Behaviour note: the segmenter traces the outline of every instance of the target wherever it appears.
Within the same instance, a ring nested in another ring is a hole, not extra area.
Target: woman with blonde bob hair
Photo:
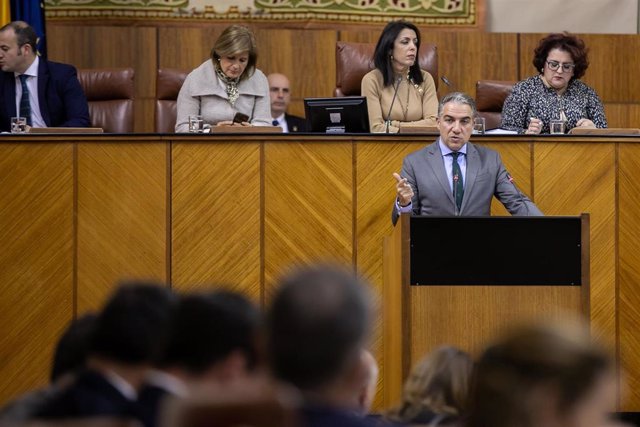
[[[266,76],[256,67],[258,53],[255,38],[250,29],[241,25],[232,25],[224,30],[213,46],[210,59],[206,61],[188,75],[180,91],[177,101],[177,117],[175,132],[187,132],[189,128],[189,116],[200,115],[205,123],[211,126],[250,126],[254,125],[271,126],[269,86]],[[241,115],[246,116],[241,120],[237,120]]]
[[[473,367],[473,361],[468,354],[454,347],[444,346],[432,352],[414,367],[405,385],[401,403],[387,414],[388,419],[395,422],[426,425],[449,425],[458,421],[466,413],[469,388]]]

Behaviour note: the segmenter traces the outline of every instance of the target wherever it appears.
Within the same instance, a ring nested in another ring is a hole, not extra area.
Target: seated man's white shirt
[[[37,55],[34,61],[24,74],[28,76],[26,83],[29,91],[29,98],[31,113],[31,117],[32,127],[47,127],[42,116],[39,105],[38,90],[38,74],[39,58]],[[20,73],[14,73],[16,85],[16,116],[19,116],[20,112],[20,102],[22,95],[22,85],[19,77]]]

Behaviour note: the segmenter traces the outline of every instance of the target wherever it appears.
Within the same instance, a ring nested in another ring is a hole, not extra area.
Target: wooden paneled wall
[[[310,136],[282,135],[70,136],[4,136],[0,140],[0,181],[2,185],[0,223],[3,250],[0,257],[0,320],[4,333],[0,335],[0,377],[9,379],[0,383],[0,402],[46,382],[53,343],[72,316],[99,307],[118,279],[140,277],[167,281],[180,291],[228,285],[265,304],[279,276],[294,264],[330,259],[355,265],[370,280],[377,302],[382,305],[382,239],[391,233],[390,210],[395,191],[391,174],[399,169],[402,158],[432,138],[418,135]],[[476,141],[499,151],[521,189],[532,197],[547,215],[591,213],[591,320],[596,337],[609,341],[630,387],[620,406],[627,410],[640,410],[640,363],[637,330],[640,316],[638,219],[640,215],[640,138],[483,136]],[[384,318],[377,316],[372,346],[384,371],[386,367],[382,339]],[[382,401],[379,393],[378,409],[394,403]],[[494,213],[505,212],[496,205]]]
[[[47,23],[49,56],[52,60],[71,63],[81,68],[116,67],[132,67],[136,70],[135,132],[152,132],[154,128],[154,114],[155,78],[157,67],[167,67],[191,70],[207,59],[214,41],[228,24],[156,23],[134,26],[103,26],[90,23],[86,25],[53,20]],[[292,84],[292,103],[289,112],[304,116],[303,98],[332,96],[335,83],[335,41],[376,42],[382,27],[306,28],[251,24],[255,32],[259,49],[258,67],[266,73],[281,72],[289,76]],[[435,43],[438,47],[439,73],[448,77],[455,89],[475,94],[475,83],[482,79],[517,81],[536,73],[531,64],[533,50],[542,34],[522,34],[488,33],[469,31],[435,31],[422,27],[423,40]],[[588,84],[592,85],[605,103],[610,127],[640,127],[640,65],[635,57],[640,45],[640,35],[584,35],[584,40],[590,48],[591,65],[584,79]],[[440,82],[439,95],[452,90]]]

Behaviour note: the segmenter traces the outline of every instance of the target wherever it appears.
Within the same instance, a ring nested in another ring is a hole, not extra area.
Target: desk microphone
[[[448,79],[446,76],[441,76],[440,78],[442,82],[444,82],[447,87],[452,90],[454,89],[453,85]]]
[[[459,176],[456,173],[453,177],[453,188],[454,208],[454,216],[459,216],[460,213],[458,212],[457,201],[457,184],[459,180]]]
[[[386,129],[385,133],[389,133],[389,127],[391,122],[390,117],[395,100],[396,99],[399,88],[402,78],[402,76],[399,76],[397,80],[397,84],[395,88],[394,93],[390,107],[385,121]]]
[[[526,211],[526,215],[530,217],[529,209],[527,204],[524,199],[523,195],[516,185],[515,184],[514,179],[507,171],[507,173],[506,177],[510,184],[511,183],[515,190],[521,202],[524,206]]]

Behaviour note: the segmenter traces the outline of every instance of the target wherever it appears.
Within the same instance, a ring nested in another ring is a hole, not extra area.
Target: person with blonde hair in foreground
[[[466,352],[450,346],[444,346],[435,350],[420,361],[413,369],[404,387],[401,403],[387,414],[388,419],[395,422],[433,426],[457,424],[466,413],[473,363],[471,358]]]

